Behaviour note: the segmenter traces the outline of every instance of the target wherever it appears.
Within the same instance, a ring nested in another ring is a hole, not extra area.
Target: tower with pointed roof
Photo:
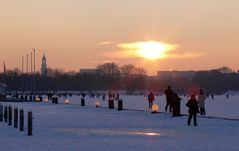
[[[41,70],[41,76],[47,76],[47,67],[45,54],[44,52],[42,59]]]

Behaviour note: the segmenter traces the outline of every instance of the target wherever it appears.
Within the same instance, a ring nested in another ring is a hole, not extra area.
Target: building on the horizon
[[[160,78],[170,77],[171,78],[185,78],[192,79],[192,78],[197,71],[190,70],[188,71],[180,71],[174,70],[172,71],[158,71],[157,76]]]
[[[47,76],[47,66],[45,53],[44,53],[42,58],[41,71],[41,76]]]
[[[0,100],[7,98],[6,97],[6,92],[7,86],[5,84],[1,83],[0,84]]]
[[[195,70],[181,71],[176,70],[168,71],[158,71],[157,73],[157,77],[161,79],[170,78],[185,78],[189,80],[193,80],[192,79],[195,75],[199,73],[205,75],[213,73],[216,73],[221,72],[219,70],[215,69],[213,70],[203,70],[193,71]]]

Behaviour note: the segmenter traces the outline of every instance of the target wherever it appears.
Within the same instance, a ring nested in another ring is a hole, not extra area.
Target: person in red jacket
[[[190,99],[188,101],[186,105],[189,109],[189,112],[188,125],[190,125],[192,117],[193,117],[194,121],[194,126],[197,126],[197,119],[196,117],[198,112],[199,114],[199,109],[197,100],[196,99],[195,95],[192,95]]]
[[[148,96],[149,108],[150,110],[152,108],[153,102],[155,98],[154,97],[153,93],[151,91]]]

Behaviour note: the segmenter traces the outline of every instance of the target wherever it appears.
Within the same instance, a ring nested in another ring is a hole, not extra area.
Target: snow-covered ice
[[[172,117],[170,113],[152,114],[148,107],[147,98],[142,96],[122,96],[124,108],[136,110],[131,110],[117,111],[117,109],[112,110],[105,108],[95,108],[95,102],[97,98],[93,98],[86,97],[86,107],[80,106],[80,96],[74,96],[69,99],[71,104],[64,104],[64,99],[60,99],[58,104],[53,104],[44,102],[36,103],[9,103],[3,102],[2,104],[6,105],[10,104],[26,110],[24,111],[33,110],[34,122],[33,136],[27,136],[27,128],[25,124],[25,132],[20,132],[12,127],[10,127],[5,123],[0,123],[0,151],[7,151],[80,151],[78,150],[87,151],[146,151],[156,150],[165,151],[200,151],[204,150],[209,151],[239,151],[239,133],[238,129],[239,125],[239,121],[235,121],[198,117],[198,127],[191,126],[187,126],[187,116],[177,117]],[[239,104],[239,96],[232,96],[228,99],[224,96],[215,96],[214,99],[208,98],[206,104],[206,112],[207,116],[231,118],[239,119],[239,110],[237,109]],[[156,102],[159,106],[159,111],[164,112],[165,100],[164,96],[156,96]],[[182,97],[181,105],[182,109],[182,113],[187,113],[186,103],[187,97]],[[100,105],[106,108],[108,102],[100,100]]]

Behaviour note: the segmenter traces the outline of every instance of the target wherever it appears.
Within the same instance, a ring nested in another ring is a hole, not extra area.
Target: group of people
[[[169,112],[172,112],[173,110],[173,116],[180,116],[180,103],[181,99],[176,92],[173,91],[169,85],[168,88],[165,90],[166,100],[165,112],[167,112],[168,107],[169,108]]]
[[[206,96],[201,88],[199,91],[198,99],[197,99],[195,94],[191,96],[186,105],[189,108],[188,113],[189,111],[188,124],[189,126],[191,123],[192,117],[194,121],[194,126],[197,126],[197,119],[196,117],[199,112],[201,115],[205,115],[206,114],[205,109],[205,104]],[[169,87],[165,90],[166,100],[165,112],[167,112],[167,111],[169,107],[169,112],[172,112],[173,110],[173,116],[177,116],[180,115],[180,102],[181,98],[177,95],[177,93],[172,90],[170,86],[167,86]],[[155,100],[154,96],[152,92],[150,92],[148,96],[149,108],[152,108],[153,102]]]

